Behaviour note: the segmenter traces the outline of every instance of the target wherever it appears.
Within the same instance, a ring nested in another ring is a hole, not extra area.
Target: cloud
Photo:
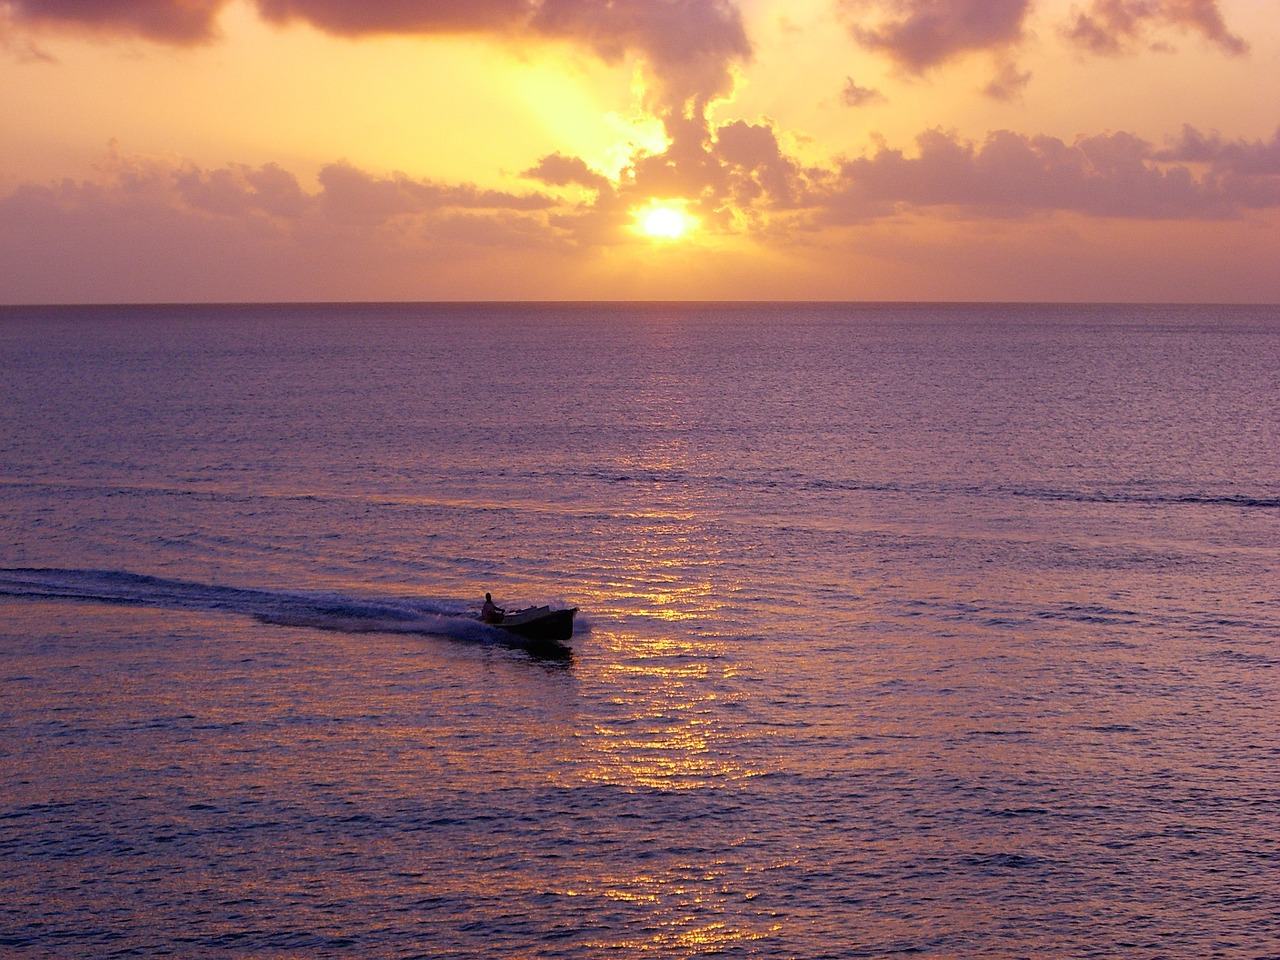
[[[319,171],[319,191],[306,193],[294,175],[273,163],[254,168],[236,163],[210,171],[188,163],[172,169],[156,161],[124,160],[114,155],[104,166],[108,172],[107,187],[121,198],[147,193],[157,203],[194,213],[233,218],[262,215],[281,222],[300,222],[309,217],[349,226],[381,226],[395,220],[465,215],[477,216],[497,211],[529,215],[548,209],[557,202],[541,194],[518,194],[482,189],[470,184],[450,184],[414,179],[398,173],[380,177],[345,163],[329,163]]]
[[[1000,101],[1014,101],[1020,97],[1031,79],[1031,72],[1020,71],[1014,62],[1006,62],[1001,65],[996,74],[983,91],[987,96]]]
[[[1274,171],[1276,143],[1230,146],[1184,134],[1181,150],[1161,151],[1130,133],[1112,133],[1080,138],[1070,144],[1049,136],[1027,136],[1007,131],[992,132],[981,145],[967,142],[936,129],[919,136],[914,158],[883,145],[873,154],[842,162],[834,187],[824,201],[824,216],[840,221],[872,220],[910,209],[948,207],[972,217],[1023,217],[1034,213],[1071,212],[1094,218],[1212,220],[1239,217],[1244,210],[1280,208],[1280,179]],[[1179,159],[1206,147],[1214,157],[1235,156],[1242,169],[1230,175],[1215,169],[1199,175]]]
[[[274,23],[305,22],[333,34],[351,36],[370,34],[501,32],[509,31],[528,21],[535,5],[528,0],[432,0],[428,2],[405,2],[401,0],[254,0],[264,19]]]
[[[887,98],[876,89],[861,87],[850,77],[846,77],[846,82],[842,92],[842,101],[847,106],[857,108],[886,102]]]
[[[971,52],[1004,49],[1016,44],[1022,39],[1025,22],[1032,0],[842,0],[841,8],[850,23],[850,34],[864,47],[887,55],[908,71],[919,74]]]
[[[69,28],[111,34],[134,35],[165,43],[187,45],[207,42],[217,37],[217,18],[228,0],[10,0],[5,4],[11,24],[53,28]]]
[[[308,189],[280,165],[232,165],[212,170],[153,159],[122,157],[112,152],[90,180],[21,185],[0,199],[0,287],[16,298],[40,285],[59,292],[53,299],[74,298],[79,282],[99,292],[85,297],[138,296],[143,288],[162,298],[244,297],[301,296],[329,296],[338,278],[381,278],[400,283],[427,264],[479,262],[496,248],[509,253],[564,249],[563,236],[550,224],[550,199],[538,194],[516,194],[412,179],[402,175],[378,176],[342,163],[323,168],[317,187]]]
[[[1227,141],[1186,128],[1179,139],[1162,149],[1133,134],[1121,132],[1080,137],[1069,143],[1054,137],[995,131],[979,144],[937,129],[918,136],[913,154],[883,144],[866,155],[823,167],[805,167],[787,152],[773,123],[736,120],[716,126],[703,140],[690,135],[681,148],[638,159],[628,176],[600,194],[599,200],[555,221],[579,244],[614,244],[630,210],[652,197],[686,199],[707,230],[750,236],[771,243],[783,243],[816,226],[889,220],[905,214],[926,214],[970,221],[1015,220],[1070,213],[1094,220],[1171,221],[1224,221],[1242,218],[1251,211],[1280,209],[1280,130],[1270,141]],[[526,174],[557,185],[590,181],[593,175],[582,161],[553,154]]]
[[[711,136],[707,115],[710,104],[733,93],[736,67],[750,58],[752,51],[739,9],[729,0],[429,0],[252,0],[263,20],[281,25],[302,22],[336,35],[353,37],[374,34],[480,34],[505,42],[561,42],[579,45],[610,63],[635,55],[645,71],[645,107],[662,123],[672,144],[666,155],[667,165],[674,179],[701,182],[716,162],[706,153]],[[13,23],[57,27],[77,27],[131,35],[179,45],[208,42],[216,37],[217,17],[229,0],[10,0],[6,8]],[[383,184],[368,188],[362,217],[421,192],[403,184]],[[549,183],[569,173],[552,159],[536,176]],[[601,182],[576,172],[580,184],[599,189]]]
[[[712,100],[729,95],[734,87],[734,65],[748,60],[753,52],[738,7],[728,0],[435,0],[418,4],[396,0],[255,0],[264,19],[278,23],[301,21],[338,35],[354,36],[375,33],[475,33],[510,39],[570,42],[590,50],[609,63],[633,53],[647,65],[649,107],[660,116],[701,117]]]
[[[1075,10],[1073,19],[1066,30],[1067,37],[1081,47],[1097,54],[1115,55],[1130,51],[1163,27],[1172,27],[1199,34],[1229,55],[1238,56],[1246,54],[1249,49],[1248,43],[1228,30],[1217,0],[1094,0],[1086,11]]]
[[[517,41],[560,41],[578,44],[612,63],[631,53],[643,58],[651,72],[651,96],[656,110],[696,115],[712,100],[733,91],[733,64],[749,59],[752,51],[738,7],[729,0],[400,0],[251,0],[263,19],[274,24],[305,23],[335,35],[351,37],[379,34],[476,34]],[[7,0],[0,6],[13,26],[87,29],[103,33],[136,36],[170,44],[191,45],[216,40],[218,16],[231,0]]]
[[[785,152],[773,123],[763,117],[755,123],[739,120],[708,126],[703,119],[671,120],[667,126],[676,133],[670,148],[659,154],[637,156],[610,191],[600,196],[596,206],[611,213],[617,224],[628,221],[632,209],[644,206],[653,198],[684,201],[706,231],[729,233],[753,232],[768,225],[778,215],[802,208],[809,191],[810,172]]]
[[[332,34],[350,36],[381,33],[508,33],[520,30],[532,17],[536,5],[530,0],[437,0],[416,3],[399,0],[252,0],[264,20],[278,24],[303,21]],[[207,42],[217,37],[217,19],[231,0],[7,0],[15,22],[48,27],[89,29],[107,33],[140,36],[160,42],[183,45]]]
[[[548,185],[562,187],[572,185],[576,185],[599,191],[611,189],[612,185],[608,178],[590,168],[585,161],[577,157],[569,157],[556,153],[544,157],[533,167],[523,172],[523,177],[540,181]]]
[[[268,164],[256,169],[243,165],[234,164],[222,169],[206,172],[192,165],[185,166],[172,173],[175,196],[192,209],[216,215],[235,217],[257,212],[268,216],[291,220],[300,218],[309,208],[311,201],[292,174],[275,164]]]
[[[538,193],[516,193],[365,171],[346,163],[329,164],[309,186],[278,164],[205,167],[111,153],[90,180],[24,184],[0,196],[0,290],[13,302],[174,300],[395,299],[601,295],[653,255],[648,244],[627,229],[636,202],[652,193],[647,171],[571,203]],[[747,236],[762,263],[790,253],[816,272],[847,278],[850,256],[895,273],[894,295],[921,294],[920,273],[929,273],[927,243],[942,243],[959,264],[982,238],[1000,237],[981,279],[961,271],[934,289],[936,295],[1006,296],[999,264],[1037,256],[1052,263],[1056,248],[1028,249],[1062,232],[1092,235],[1229,237],[1243,268],[1221,253],[1214,262],[1245,278],[1258,298],[1275,289],[1266,246],[1280,212],[1280,129],[1268,140],[1230,140],[1189,127],[1161,149],[1125,132],[1064,140],[997,131],[978,144],[935,129],[920,136],[911,155],[882,144],[866,155],[823,168],[805,168],[789,155],[771,122],[725,122],[702,147],[694,212],[708,228]],[[583,186],[598,176],[576,158],[551,154],[527,172],[545,184]],[[703,275],[715,246],[678,263]],[[690,165],[662,163],[660,173],[689,178]],[[607,286],[581,286],[612,263]],[[1072,268],[1083,278],[1106,257]],[[1135,249],[1130,260],[1156,263],[1159,258]],[[905,245],[895,252],[884,244],[896,235]],[[1108,256],[1124,259],[1126,248],[1113,246]],[[834,280],[827,293],[850,292]],[[667,288],[636,288],[652,296]]]
[[[1280,177],[1280,127],[1269,140],[1246,140],[1224,141],[1218,133],[1204,134],[1187,124],[1177,139],[1167,149],[1156,152],[1155,159],[1164,162],[1210,164],[1216,170],[1253,177]]]
[[[855,40],[868,49],[885,54],[909,72],[919,75],[967,54],[980,51],[1003,52],[1016,45],[1024,38],[1026,20],[1035,4],[1033,0],[840,0],[839,8]],[[1198,34],[1230,55],[1243,55],[1250,49],[1245,39],[1229,31],[1218,0],[1091,0],[1086,9],[1074,8],[1064,32],[1077,45],[1098,54],[1126,53],[1167,27]]]
[[[528,212],[545,210],[555,202],[541,195],[517,195],[500,191],[482,190],[470,184],[451,185],[413,179],[401,174],[375,176],[346,163],[328,164],[320,171],[319,178],[322,189],[316,200],[335,223],[378,225],[402,217],[418,217],[438,211],[513,211]]]
[[[799,164],[785,153],[779,143],[776,130],[768,122],[750,123],[743,121],[733,121],[717,128],[714,154],[727,174],[728,194],[738,208],[746,208],[761,202],[771,211],[797,206],[808,193],[808,186]]]
[[[750,59],[753,51],[737,6],[724,0],[543,0],[530,24],[537,34],[586,43],[607,59],[615,59],[630,51],[644,56],[652,71],[651,107],[661,115],[700,117],[713,99],[729,95],[733,88],[733,65]]]
[[[38,210],[52,223],[94,218],[126,224],[183,222],[195,233],[201,223],[302,244],[319,235],[359,242],[375,234],[429,246],[484,237],[486,243],[619,244],[631,209],[654,197],[685,198],[710,227],[749,233],[787,217],[846,222],[892,217],[905,210],[948,208],[967,217],[1015,218],[1064,210],[1095,218],[1214,220],[1240,217],[1249,210],[1280,208],[1280,128],[1266,140],[1229,140],[1188,127],[1162,148],[1123,131],[1081,137],[1072,142],[999,130],[977,143],[937,129],[920,134],[911,154],[883,143],[867,154],[823,167],[806,167],[788,153],[773,123],[765,119],[721,123],[703,140],[690,133],[681,153],[642,157],[615,185],[578,158],[552,153],[523,174],[549,186],[581,186],[595,192],[569,201],[539,192],[521,193],[365,171],[345,162],[325,165],[311,188],[278,164],[230,164],[217,168],[108,154],[91,180],[22,185],[0,199],[0,224],[16,239]]]

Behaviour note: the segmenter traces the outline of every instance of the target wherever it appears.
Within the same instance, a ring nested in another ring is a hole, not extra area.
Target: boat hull
[[[569,652],[566,642],[572,637],[574,621],[578,608],[555,610],[545,607],[537,607],[508,614],[494,626],[520,639],[518,645],[535,652]]]

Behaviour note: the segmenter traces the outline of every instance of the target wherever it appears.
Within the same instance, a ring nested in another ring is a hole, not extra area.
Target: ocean
[[[0,956],[18,958],[686,958],[1278,958],[1280,941],[1280,308],[1262,305],[587,304],[0,307]],[[475,618],[486,590],[505,607],[579,606],[570,659],[535,657]]]

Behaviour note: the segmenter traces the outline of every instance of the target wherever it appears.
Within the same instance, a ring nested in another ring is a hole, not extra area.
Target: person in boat
[[[493,601],[490,593],[486,592],[484,602],[482,606],[481,619],[484,623],[493,624],[497,624],[502,622],[505,612],[503,609],[498,607]]]

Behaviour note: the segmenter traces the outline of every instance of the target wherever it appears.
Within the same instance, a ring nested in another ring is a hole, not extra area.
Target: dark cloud
[[[1199,34],[1228,54],[1239,56],[1248,52],[1248,44],[1240,37],[1230,32],[1216,0],[1093,0],[1087,10],[1076,11],[1066,33],[1076,44],[1095,53],[1113,55],[1130,51],[1163,27],[1173,27]]]
[[[842,8],[848,20],[853,37],[866,48],[884,53],[911,72],[919,74],[969,52],[1006,48],[1020,42],[1031,0],[844,0]]]

